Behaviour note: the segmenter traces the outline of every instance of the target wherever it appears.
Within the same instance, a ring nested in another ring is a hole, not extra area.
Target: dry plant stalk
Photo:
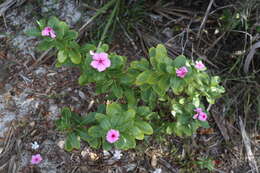
[[[243,122],[239,116],[239,123],[242,137],[244,145],[245,145],[247,156],[249,163],[250,168],[251,166],[252,172],[260,173],[259,172],[258,167],[255,158],[251,149],[251,145],[250,140],[246,133],[245,126],[243,123]]]

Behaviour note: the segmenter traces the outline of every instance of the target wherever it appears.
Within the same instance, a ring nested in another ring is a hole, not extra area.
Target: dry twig
[[[256,170],[253,172],[259,173],[257,163],[254,156],[252,151],[251,149],[251,145],[249,137],[248,138],[245,128],[245,124],[244,126],[243,122],[239,116],[239,123],[242,137],[244,145],[245,145],[247,156],[249,162],[249,166],[250,166],[252,170]]]

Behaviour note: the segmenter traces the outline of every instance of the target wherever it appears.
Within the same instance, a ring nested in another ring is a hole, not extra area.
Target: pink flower
[[[204,64],[203,65],[202,61],[196,61],[195,66],[196,69],[201,70],[205,70],[206,68]]]
[[[42,31],[42,36],[50,36],[51,38],[55,38],[56,36],[55,32],[52,28],[47,26],[48,27],[45,27]]]
[[[201,121],[206,121],[207,119],[207,114],[203,112],[199,113],[198,119]]]
[[[201,110],[203,109],[201,108],[196,108],[194,111],[198,113],[194,115],[193,118],[193,119],[197,119],[201,121],[206,121],[207,119],[207,114]]]
[[[35,154],[37,155],[32,155],[31,162],[31,164],[39,164],[42,160],[42,158],[40,154]]]
[[[183,78],[184,78],[188,71],[188,69],[184,66],[176,70],[176,73],[178,77]]]
[[[104,71],[107,68],[111,66],[111,62],[109,58],[108,59],[108,54],[106,53],[95,53],[91,52],[89,53],[93,55],[92,59],[93,57],[93,60],[90,65],[94,68],[98,70],[100,72]]]
[[[193,117],[193,119],[197,119],[199,115],[200,114],[195,114]]]
[[[198,113],[202,112],[202,108],[196,108],[194,111]]]
[[[112,129],[111,129],[107,132],[106,139],[109,143],[113,143],[117,141],[118,140],[119,140],[120,135],[119,131]]]

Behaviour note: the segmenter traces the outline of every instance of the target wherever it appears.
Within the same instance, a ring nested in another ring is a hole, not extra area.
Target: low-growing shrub
[[[92,112],[85,116],[81,116],[72,112],[67,108],[63,108],[61,118],[57,122],[58,129],[67,133],[66,148],[70,152],[73,148],[80,149],[80,139],[87,141],[92,147],[97,148],[101,146],[108,151],[111,147],[122,149],[136,148],[136,140],[143,140],[145,135],[151,135],[153,131],[152,127],[161,130],[156,130],[157,133],[162,133],[175,134],[179,136],[190,136],[195,133],[199,127],[209,127],[207,120],[209,114],[206,109],[206,105],[214,104],[216,99],[219,98],[224,91],[223,87],[219,85],[220,79],[216,76],[212,76],[207,73],[205,65],[199,60],[194,62],[181,55],[173,59],[168,56],[166,48],[161,44],[149,49],[149,59],[142,58],[127,64],[126,57],[108,52],[109,48],[105,43],[99,47],[89,44],[80,46],[76,41],[78,33],[70,29],[67,24],[53,17],[46,21],[42,20],[38,22],[39,28],[28,32],[30,35],[39,36],[44,40],[37,46],[41,50],[46,50],[52,48],[58,49],[56,66],[69,65],[79,67],[82,72],[78,80],[80,85],[85,85],[91,83],[95,83],[95,90],[97,94],[105,93],[108,100],[112,100],[112,103],[106,105],[106,112]]]

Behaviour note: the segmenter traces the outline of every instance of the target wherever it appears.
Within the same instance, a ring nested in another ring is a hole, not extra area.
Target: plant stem
[[[79,30],[79,32],[82,32],[87,26],[90,22],[91,22],[101,14],[106,12],[117,0],[111,0],[101,8],[97,10],[96,14],[89,19]]]
[[[117,0],[116,4],[112,12],[109,17],[108,21],[103,32],[99,43],[98,46],[99,47],[101,46],[105,38],[109,28],[111,26],[112,22],[116,15],[116,13],[118,9],[120,0]]]

